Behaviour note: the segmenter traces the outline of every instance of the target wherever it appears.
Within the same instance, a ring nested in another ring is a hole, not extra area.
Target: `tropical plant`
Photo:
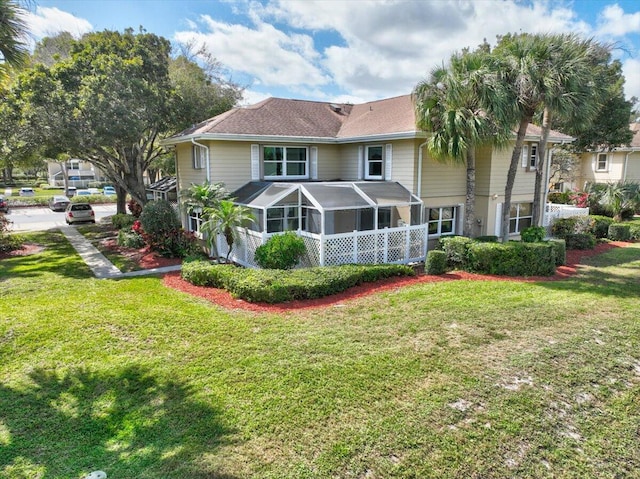
[[[293,231],[288,231],[281,234],[274,235],[256,249],[255,254],[255,260],[260,267],[268,269],[277,269],[286,270],[291,269],[296,266],[299,262],[306,249],[304,240]]]
[[[27,34],[27,28],[23,14],[24,12],[17,2],[9,0],[2,0],[0,3],[0,58],[0,80],[7,76],[7,66],[16,67],[22,66],[28,57]]]
[[[220,201],[216,207],[203,208],[203,213],[208,219],[202,224],[201,229],[207,236],[210,247],[213,250],[219,234],[223,235],[228,246],[228,250],[224,261],[228,262],[234,245],[239,242],[238,228],[247,226],[255,220],[250,208],[242,205],[237,205],[232,200],[226,199]]]
[[[481,49],[472,53],[455,54],[451,57],[449,66],[434,69],[428,79],[418,84],[413,93],[417,117],[417,125],[422,129],[431,133],[427,143],[428,153],[438,161],[466,165],[466,185],[465,216],[463,230],[465,236],[474,236],[475,218],[475,195],[476,147],[487,144],[500,145],[506,142],[510,133],[508,129],[499,127],[483,109],[481,100],[489,101],[481,90],[488,92],[493,91],[485,88],[488,76],[485,58],[486,52]]]
[[[188,188],[182,191],[180,195],[183,207],[188,214],[196,212],[204,212],[204,209],[216,207],[220,201],[229,198],[229,193],[225,188],[223,183],[211,183],[206,181],[201,184],[193,184]],[[208,218],[204,217],[205,221]]]
[[[593,201],[597,202],[604,209],[610,211],[613,215],[614,221],[618,222],[622,221],[625,210],[636,211],[640,209],[640,184],[633,182],[610,182],[602,184],[591,184],[587,185],[587,189]]]

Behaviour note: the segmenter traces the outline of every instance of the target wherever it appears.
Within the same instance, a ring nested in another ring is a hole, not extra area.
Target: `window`
[[[300,225],[299,208],[297,205],[291,205],[289,206],[285,206],[270,208],[267,211],[267,233],[274,233],[294,230],[298,230]],[[301,228],[304,229],[305,225],[304,217],[303,219]]]
[[[602,154],[598,154],[596,167],[596,171],[607,171],[608,169],[608,155],[605,153],[600,153]]]
[[[306,147],[287,147],[264,146],[264,179],[287,178],[308,178],[308,152]]]
[[[378,229],[382,229],[391,227],[391,221],[392,213],[390,207],[380,207],[378,210]]]
[[[188,222],[189,226],[188,227],[189,231],[191,231],[197,234],[202,234],[201,228],[203,221],[202,217],[201,212],[192,211],[189,215]]]
[[[194,169],[201,169],[205,168],[207,149],[203,147],[196,145],[192,145],[192,164]]]
[[[80,170],[80,162],[78,161],[71,161],[68,166],[68,170]]]
[[[436,236],[453,235],[457,232],[455,231],[456,219],[456,207],[442,207],[440,208],[430,208],[426,210],[428,215],[427,221],[428,225],[428,234],[431,236]]]
[[[530,171],[536,169],[538,161],[538,145],[536,144],[531,144],[530,147],[530,152],[529,159],[528,168]]]
[[[510,214],[509,233],[514,234],[519,234],[524,229],[532,225],[532,203],[518,203],[511,205]]]
[[[365,179],[372,179],[383,180],[383,150],[382,146],[367,146],[366,149],[365,175]]]

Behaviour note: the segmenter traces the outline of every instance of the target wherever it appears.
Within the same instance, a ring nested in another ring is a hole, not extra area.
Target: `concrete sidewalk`
[[[73,227],[63,227],[59,229],[65,236],[81,257],[90,268],[97,279],[118,279],[122,278],[165,273],[173,271],[177,271],[181,269],[181,265],[169,266],[123,273],[116,267],[80,233]]]

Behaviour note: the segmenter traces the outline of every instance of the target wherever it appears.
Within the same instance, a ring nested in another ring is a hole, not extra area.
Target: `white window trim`
[[[609,170],[610,161],[610,157],[608,153],[598,153],[596,154],[595,163],[595,171],[598,172],[608,172]],[[603,168],[599,168],[600,158],[601,154],[605,156],[605,167]]]
[[[424,222],[426,223],[427,227],[427,233],[429,230],[429,225],[433,223],[437,224],[437,232],[435,233],[428,234],[428,238],[434,238],[442,236],[452,236],[458,234],[456,233],[458,226],[458,207],[453,205],[449,206],[437,207],[425,207],[424,210],[426,217]],[[443,220],[448,222],[451,221],[452,223],[452,231],[448,232],[442,233],[442,225],[443,221],[442,210],[451,208],[453,213],[452,218]],[[431,210],[439,210],[439,216],[438,220],[431,220],[429,214]]]
[[[204,221],[202,217],[202,213],[199,211],[193,211],[188,214],[188,230],[194,233],[198,238],[202,238],[203,234],[201,228]],[[192,227],[192,220],[195,221],[196,227],[194,230]]]
[[[539,147],[538,143],[532,143],[530,146],[530,152],[528,162],[528,170],[531,171],[535,171],[536,168],[539,160],[539,154],[538,156]]]
[[[511,232],[509,226],[509,235],[519,235],[523,228],[520,228],[520,223],[521,219],[525,219],[529,218],[532,219],[532,214],[533,212],[531,207],[531,214],[524,216],[520,216],[520,206],[523,204],[528,205],[532,204],[528,202],[523,202],[519,203],[514,203],[510,206],[516,206],[516,216],[513,217],[509,214],[509,223],[511,223],[511,220],[516,220],[516,224],[515,231]]]
[[[192,165],[193,169],[203,169],[205,168],[207,149],[201,146],[193,144],[192,147]]]
[[[384,145],[369,145],[365,147],[364,166],[364,180],[383,180],[384,173],[385,169],[385,161],[384,155],[385,149]],[[382,157],[380,161],[381,165],[381,175],[369,175],[369,150],[372,148],[381,148]]]
[[[286,152],[288,148],[300,148],[305,150],[305,175],[276,175],[264,176],[264,180],[292,179],[309,179],[310,169],[309,147],[289,145],[288,146],[282,145],[265,145],[262,147],[263,153],[263,164],[270,163],[276,163],[270,161],[268,162],[264,160],[264,148],[283,148],[283,158],[282,162],[283,166],[283,173],[286,173],[287,169],[287,156]],[[297,161],[293,163],[298,163]]]

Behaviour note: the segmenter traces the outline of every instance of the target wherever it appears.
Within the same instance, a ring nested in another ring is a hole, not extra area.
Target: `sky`
[[[89,31],[143,29],[169,39],[178,53],[183,45],[202,46],[223,65],[224,77],[244,87],[243,104],[252,104],[270,96],[320,101],[358,103],[407,94],[435,68],[447,62],[451,54],[466,47],[474,48],[485,40],[495,46],[496,36],[512,32],[549,33],[571,32],[613,45],[613,57],[621,61],[626,79],[625,95],[640,97],[640,1],[636,0],[343,0],[129,0],[35,0],[27,19],[34,41],[66,30],[77,37]]]

